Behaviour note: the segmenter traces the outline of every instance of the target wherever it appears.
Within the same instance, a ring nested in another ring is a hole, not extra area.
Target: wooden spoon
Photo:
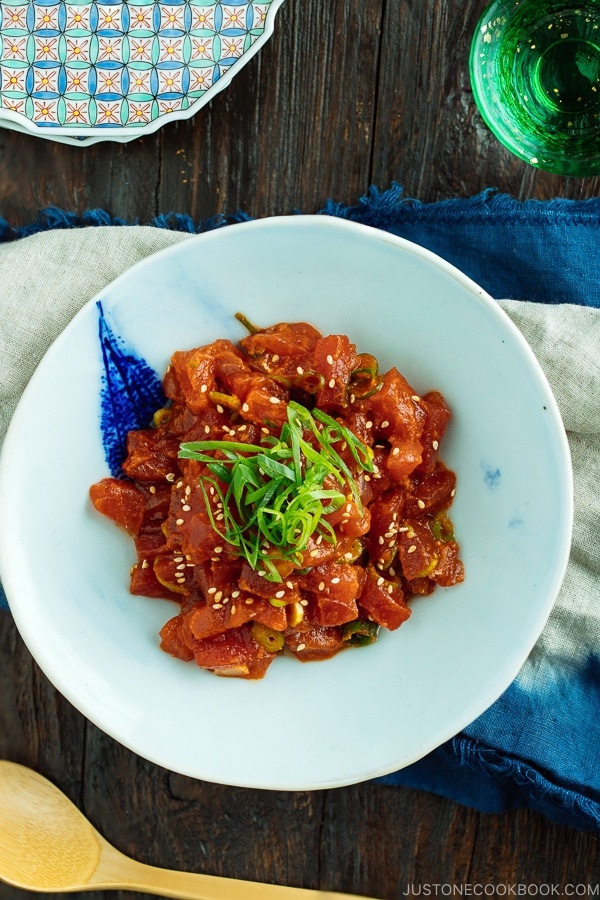
[[[351,895],[252,882],[201,874],[172,871],[140,863],[124,855],[105,840],[70,800],[48,780],[30,769],[8,761],[0,761],[0,879],[17,887],[42,892],[64,892],[99,889],[124,889],[161,895],[182,900],[328,900],[351,900]]]

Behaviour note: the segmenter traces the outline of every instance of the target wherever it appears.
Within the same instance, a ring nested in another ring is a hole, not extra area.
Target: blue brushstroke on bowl
[[[107,322],[101,302],[97,301],[99,319],[99,338],[102,356],[103,370],[100,392],[100,426],[105,458],[111,475],[118,478],[123,475],[122,464],[126,456],[127,435],[130,430],[148,427],[155,411],[163,406],[166,401],[159,376],[146,361],[125,344],[122,338],[115,333]]]
[[[501,482],[501,472],[499,468],[495,468],[486,463],[482,463],[481,466],[483,473],[484,482],[490,491],[498,488]]]

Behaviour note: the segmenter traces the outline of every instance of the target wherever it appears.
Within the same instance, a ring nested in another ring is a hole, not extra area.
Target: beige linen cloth
[[[600,648],[600,427],[600,310],[567,305],[552,305],[507,300],[499,301],[530,344],[546,374],[558,402],[569,438],[575,478],[575,523],[571,556],[563,587],[548,623],[528,663],[539,653],[582,660],[594,649]],[[149,227],[106,226],[63,231],[49,231],[0,246],[0,445],[11,417],[26,384],[43,354],[81,306],[127,268],[152,253],[187,239],[190,235]]]

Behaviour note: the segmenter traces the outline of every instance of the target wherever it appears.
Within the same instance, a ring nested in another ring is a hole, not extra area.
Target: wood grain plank
[[[180,197],[178,210],[202,216],[242,209],[254,216],[290,213],[296,208],[315,212],[330,195],[356,197],[368,183],[372,136],[373,92],[376,78],[382,12],[380,0],[352,0],[342,3],[331,0],[316,4],[288,0],[279,11],[274,37],[235,79],[230,87],[190,122],[162,130],[164,188],[160,192],[160,209],[174,209],[174,197]],[[184,180],[191,186],[192,203],[186,207],[180,188]]]
[[[177,212],[191,216],[196,223],[215,214],[242,209],[255,216],[317,210],[328,197],[353,200],[368,186],[372,147],[373,99],[377,76],[383,0],[330,0],[317,4],[287,0],[278,13],[275,34],[226,89],[190,120],[169,124],[156,133],[125,145],[101,143],[88,148],[74,148],[0,130],[0,214],[15,226],[32,221],[40,208],[52,204],[78,213],[97,207],[125,220],[146,222],[159,213]]]

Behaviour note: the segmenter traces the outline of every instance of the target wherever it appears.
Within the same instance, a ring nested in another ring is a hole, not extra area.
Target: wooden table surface
[[[424,201],[467,196],[491,186],[521,198],[585,198],[599,195],[599,179],[564,179],[539,172],[509,155],[487,131],[474,107],[467,71],[469,42],[486,0],[287,0],[278,13],[275,35],[221,95],[189,121],[168,125],[151,136],[123,145],[105,143],[85,150],[0,130],[0,215],[13,225],[29,224],[43,207],[54,206],[78,213],[97,207],[128,221],[147,222],[159,213],[186,213],[197,223],[215,214],[242,210],[255,216],[318,211],[328,198],[353,204],[372,183],[383,189],[398,181],[409,195]],[[87,722],[46,680],[25,648],[8,615],[0,614],[0,756],[33,766],[62,786],[111,842],[129,854],[152,864],[256,880],[342,891],[391,900],[409,894],[415,885],[429,886],[430,897],[459,889],[511,895],[515,885],[547,885],[539,893],[600,881],[599,838],[552,824],[528,810],[487,816],[424,792],[366,784],[335,790],[289,794],[218,786],[179,776],[140,759]],[[0,900],[25,897],[22,892],[0,884]]]

